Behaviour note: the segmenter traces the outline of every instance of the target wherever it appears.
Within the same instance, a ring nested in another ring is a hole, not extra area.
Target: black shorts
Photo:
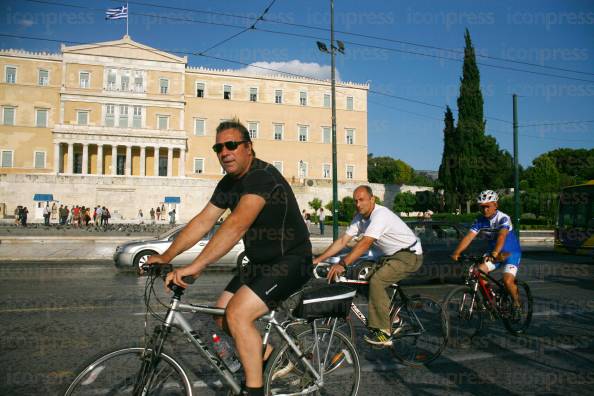
[[[274,261],[265,264],[249,263],[246,269],[239,274],[233,277],[224,290],[234,294],[241,286],[245,285],[251,289],[271,310],[276,308],[278,304],[286,299],[294,293],[302,288],[305,283],[311,278],[313,266],[311,257],[295,256],[283,256]]]

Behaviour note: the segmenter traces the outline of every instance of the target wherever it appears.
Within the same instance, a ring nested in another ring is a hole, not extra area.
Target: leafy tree
[[[409,184],[413,177],[413,171],[412,167],[403,161],[385,156],[379,157],[375,157],[370,153],[368,156],[368,179],[371,183],[392,184]]]
[[[439,207],[439,202],[437,194],[433,191],[419,191],[415,193],[415,198],[414,211],[425,212],[429,210],[433,211],[437,211]]]
[[[560,175],[555,162],[552,158],[546,155],[542,155],[533,160],[533,166],[525,172],[525,177],[530,187],[540,192],[555,192],[559,190],[560,180]]]
[[[308,202],[308,204],[316,213],[321,206],[322,208],[322,201],[318,198],[314,198],[312,201]]]
[[[353,198],[349,196],[344,196],[341,201],[338,201],[338,221],[345,221],[350,222],[354,216],[356,212],[356,207]],[[332,213],[333,213],[333,204],[334,203],[330,202],[324,207]]]
[[[445,207],[451,211],[458,207],[457,190],[455,169],[457,160],[457,149],[456,145],[457,141],[456,131],[453,114],[449,106],[446,106],[446,111],[444,117],[444,145],[441,164],[439,168],[438,178],[439,182],[439,187],[444,189],[445,201]]]
[[[414,210],[415,204],[416,202],[414,193],[408,192],[397,193],[394,199],[393,208],[394,212],[403,212],[407,214]]]

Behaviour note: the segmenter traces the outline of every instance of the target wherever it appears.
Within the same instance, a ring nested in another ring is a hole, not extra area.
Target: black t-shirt
[[[286,255],[312,256],[312,249],[307,228],[299,211],[296,199],[290,186],[278,170],[270,164],[255,158],[246,174],[239,179],[227,173],[218,184],[210,200],[212,204],[220,208],[234,210],[238,204],[241,197],[246,194],[254,194],[265,198],[266,204],[246,233],[243,238],[247,257],[254,263],[266,263]]]

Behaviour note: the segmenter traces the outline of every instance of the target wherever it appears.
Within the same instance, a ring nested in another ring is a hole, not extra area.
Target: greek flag
[[[110,8],[106,10],[106,19],[127,19],[128,17],[128,6],[126,5],[118,8]]]

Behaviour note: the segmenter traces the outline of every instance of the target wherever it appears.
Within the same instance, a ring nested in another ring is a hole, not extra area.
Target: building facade
[[[0,173],[5,176],[1,186],[4,195],[23,188],[18,175],[41,176],[56,201],[73,204],[70,185],[79,185],[83,179],[88,196],[78,196],[89,206],[108,204],[98,201],[97,186],[117,185],[123,191],[141,185],[153,185],[165,189],[149,199],[164,203],[166,195],[179,197],[170,201],[180,204],[180,192],[173,186],[201,186],[205,189],[222,177],[222,169],[211,147],[215,139],[215,128],[223,120],[238,118],[249,128],[258,157],[275,165],[292,184],[325,185],[332,175],[330,84],[307,78],[256,75],[245,72],[217,70],[189,66],[186,58],[163,52],[136,42],[126,36],[121,40],[86,45],[62,46],[60,54],[42,54],[16,50],[0,51],[0,69],[3,74],[0,84]],[[339,83],[337,87],[337,126],[338,178],[341,183],[354,184],[367,181],[367,84]],[[121,207],[123,217],[132,217],[143,203],[136,201],[134,207]],[[6,196],[0,198],[10,208],[17,197]],[[206,202],[205,194],[199,201],[191,206],[200,206]],[[52,187],[53,176],[57,185]]]

